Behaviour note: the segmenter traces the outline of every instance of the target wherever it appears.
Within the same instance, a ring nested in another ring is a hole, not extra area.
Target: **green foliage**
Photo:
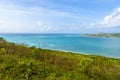
[[[101,56],[89,55],[75,54],[68,52],[64,52],[48,50],[33,47],[29,47],[22,45],[20,45],[12,43],[6,42],[4,39],[0,38],[0,80],[120,80],[120,59],[108,58]]]
[[[7,50],[4,48],[0,48],[0,54],[6,54]]]

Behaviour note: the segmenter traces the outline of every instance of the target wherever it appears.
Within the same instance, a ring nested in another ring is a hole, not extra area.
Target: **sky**
[[[73,34],[86,33],[114,33],[119,33],[120,31],[120,0],[0,0],[0,33],[69,33]]]

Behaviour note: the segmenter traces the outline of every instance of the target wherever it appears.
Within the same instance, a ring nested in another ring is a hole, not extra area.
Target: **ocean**
[[[86,54],[91,54],[104,56],[111,57],[120,58],[120,38],[105,38],[95,37],[91,37],[83,35],[77,34],[0,34],[0,37],[2,37],[6,39],[8,41],[16,43],[23,44],[30,46],[34,46],[39,48],[55,50],[71,52]]]

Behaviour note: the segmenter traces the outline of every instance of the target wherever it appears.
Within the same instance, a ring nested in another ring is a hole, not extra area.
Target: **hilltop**
[[[65,52],[49,50],[33,47],[29,47],[22,45],[9,42],[8,42],[2,38],[0,38],[0,80],[120,80],[120,59],[111,58],[103,57],[105,56],[88,55],[78,54],[74,54],[70,52]]]

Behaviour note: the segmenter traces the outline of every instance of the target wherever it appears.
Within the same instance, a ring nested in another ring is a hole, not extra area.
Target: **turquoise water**
[[[120,58],[120,38],[104,38],[94,37],[90,37],[82,35],[65,34],[0,34],[0,37],[2,37],[6,39],[8,41],[18,43],[23,43],[28,45],[29,46],[34,46],[47,49],[59,50],[64,51],[77,52],[81,52],[85,54],[90,54],[101,55],[111,57],[116,57]]]

